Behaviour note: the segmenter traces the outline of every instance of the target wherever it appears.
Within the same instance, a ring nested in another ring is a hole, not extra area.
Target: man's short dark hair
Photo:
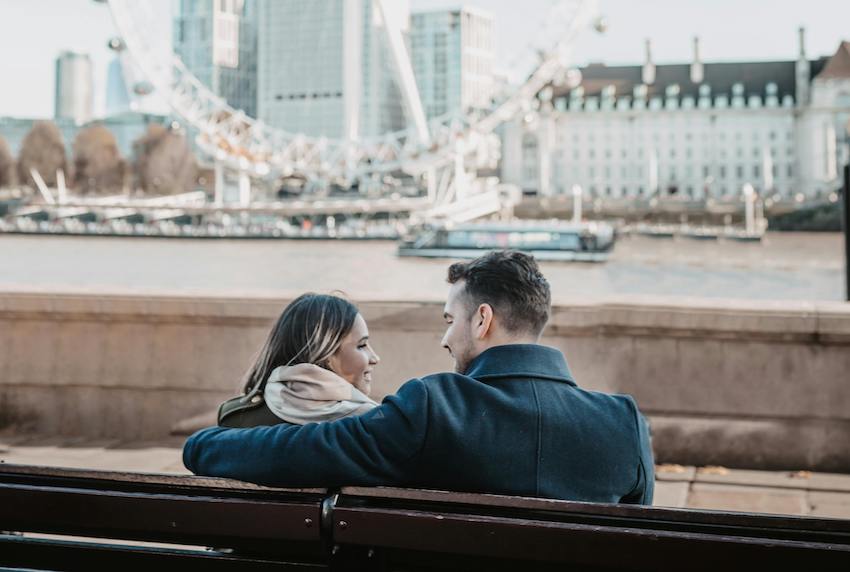
[[[465,280],[465,294],[467,306],[473,311],[483,302],[490,305],[506,329],[513,333],[528,333],[539,336],[548,321],[551,304],[550,286],[540,271],[536,261],[533,256],[517,251],[506,250],[494,251],[468,262],[453,263],[448,270],[448,283],[453,284],[461,280]]]

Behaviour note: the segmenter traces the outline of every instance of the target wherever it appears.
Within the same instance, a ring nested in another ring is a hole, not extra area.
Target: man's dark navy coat
[[[600,502],[652,503],[654,468],[647,425],[631,397],[590,392],[577,387],[559,350],[537,345],[496,346],[482,353],[472,362],[466,374],[440,373],[409,381],[396,394],[386,398],[381,405],[363,416],[301,426],[284,424],[246,429],[209,428],[192,435],[185,445],[183,456],[186,467],[198,475],[228,477],[271,486],[300,486],[389,485]]]

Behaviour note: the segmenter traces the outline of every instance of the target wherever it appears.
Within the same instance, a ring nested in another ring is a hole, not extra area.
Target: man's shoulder
[[[449,389],[457,388],[458,384],[465,384],[476,381],[466,376],[453,372],[438,372],[411,379],[403,384],[398,390],[397,395],[407,394],[420,392],[443,391]]]
[[[629,418],[634,418],[639,411],[636,401],[632,396],[627,394],[612,393],[590,390],[581,388],[577,388],[577,394],[582,395],[584,399],[594,404],[594,407],[604,409],[610,412],[616,412],[620,415]]]
[[[400,400],[404,402],[426,400],[450,400],[479,391],[483,385],[476,379],[454,372],[438,372],[411,379],[404,383],[394,395],[389,397]]]

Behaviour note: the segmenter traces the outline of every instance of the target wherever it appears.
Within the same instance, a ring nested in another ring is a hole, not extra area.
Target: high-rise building
[[[77,53],[69,51],[63,51],[56,60],[55,86],[55,119],[70,119],[77,124],[81,124],[91,120],[93,113],[93,78],[92,63],[88,54]]]
[[[292,132],[337,138],[375,135],[405,127],[405,119],[400,93],[392,66],[384,21],[372,0],[261,0],[259,9],[258,88],[258,117],[269,125]],[[394,0],[386,4],[389,23],[405,35],[409,19],[408,0]]]
[[[703,62],[695,39],[693,59],[687,64],[654,64],[648,44],[643,65],[609,66],[594,63],[582,69],[582,82],[575,86],[549,86],[540,93],[540,111],[518,118],[503,129],[502,180],[519,185],[528,194],[552,195],[569,193],[573,185],[580,185],[589,196],[607,198],[674,196],[695,199],[740,197],[745,185],[750,184],[763,196],[789,198],[827,194],[840,186],[838,167],[846,140],[844,128],[850,118],[850,42],[843,42],[834,55],[811,60],[806,56],[802,30],[797,60],[778,61]]]
[[[174,23],[174,50],[189,70],[202,82],[234,108],[242,110],[250,116],[256,116],[257,56],[257,11],[256,0],[180,0],[178,13]]]
[[[110,63],[107,69],[106,98],[106,117],[131,111],[132,99],[125,76],[122,63],[120,56],[116,55]]]
[[[486,11],[470,7],[463,7],[455,10],[441,10],[413,13],[411,20],[410,42],[413,67],[423,107],[428,118],[449,114],[458,114],[489,107],[493,88],[494,38],[494,17]]]

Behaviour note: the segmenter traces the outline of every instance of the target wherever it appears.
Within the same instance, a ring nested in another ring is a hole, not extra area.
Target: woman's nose
[[[373,350],[371,350],[371,357],[370,361],[373,365],[378,363],[380,362],[380,358],[377,353]]]

